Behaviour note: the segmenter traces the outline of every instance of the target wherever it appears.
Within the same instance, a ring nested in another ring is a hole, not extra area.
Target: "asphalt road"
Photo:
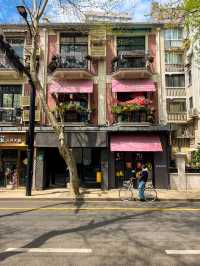
[[[178,202],[161,202],[151,203],[129,202],[72,202],[52,200],[45,201],[33,200],[0,200],[0,265],[13,265],[17,266],[28,265],[34,266],[53,265],[59,266],[62,265],[82,266],[121,265],[165,265],[169,266],[178,265],[200,265],[200,254],[166,254],[166,250],[177,250],[185,253],[187,250],[200,252],[200,203]],[[20,248],[20,250],[10,250],[13,248]]]

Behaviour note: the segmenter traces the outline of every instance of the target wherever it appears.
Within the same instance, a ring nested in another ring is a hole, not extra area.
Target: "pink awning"
[[[151,135],[145,135],[141,136],[137,135],[121,135],[117,136],[111,136],[111,138],[110,147],[112,152],[163,152],[162,147],[159,136]]]
[[[152,92],[156,91],[155,84],[153,80],[145,79],[127,80],[114,80],[113,78],[112,83],[112,92]]]
[[[91,80],[64,80],[60,81],[54,81],[50,84],[49,88],[49,92],[52,93],[92,93],[93,91],[93,81]]]

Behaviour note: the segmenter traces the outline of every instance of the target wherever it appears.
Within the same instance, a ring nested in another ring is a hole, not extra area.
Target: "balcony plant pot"
[[[69,122],[75,122],[79,120],[79,115],[76,110],[69,110],[65,112],[64,117],[64,121]]]
[[[88,113],[86,112],[82,112],[78,115],[80,115],[80,122],[84,122],[87,123],[88,121]]]
[[[140,112],[138,111],[134,111],[133,113],[132,111],[131,119],[132,117],[131,122],[140,122]]]
[[[129,114],[127,113],[122,113],[121,116],[122,121],[120,122],[128,122],[129,120]]]

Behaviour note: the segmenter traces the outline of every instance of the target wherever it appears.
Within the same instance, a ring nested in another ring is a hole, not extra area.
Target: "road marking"
[[[32,253],[92,253],[92,249],[78,248],[9,248],[4,251],[6,252],[15,252]]]
[[[200,255],[200,250],[165,250],[166,254],[171,255]]]
[[[136,207],[79,207],[62,207],[58,208],[52,207],[41,207],[37,208],[23,207],[11,207],[5,208],[7,207],[2,207],[1,206],[0,211],[75,211],[79,210],[80,211],[136,211],[140,212],[147,211],[170,212],[179,212],[177,211],[184,212],[199,212],[200,210],[200,208],[172,208],[152,207],[153,208],[145,207],[140,208]]]

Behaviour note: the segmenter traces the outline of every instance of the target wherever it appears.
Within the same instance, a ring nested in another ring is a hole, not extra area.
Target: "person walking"
[[[143,165],[140,177],[139,178],[139,183],[138,187],[139,195],[139,200],[141,201],[145,201],[145,197],[144,192],[146,183],[148,179],[148,169],[146,165]]]

